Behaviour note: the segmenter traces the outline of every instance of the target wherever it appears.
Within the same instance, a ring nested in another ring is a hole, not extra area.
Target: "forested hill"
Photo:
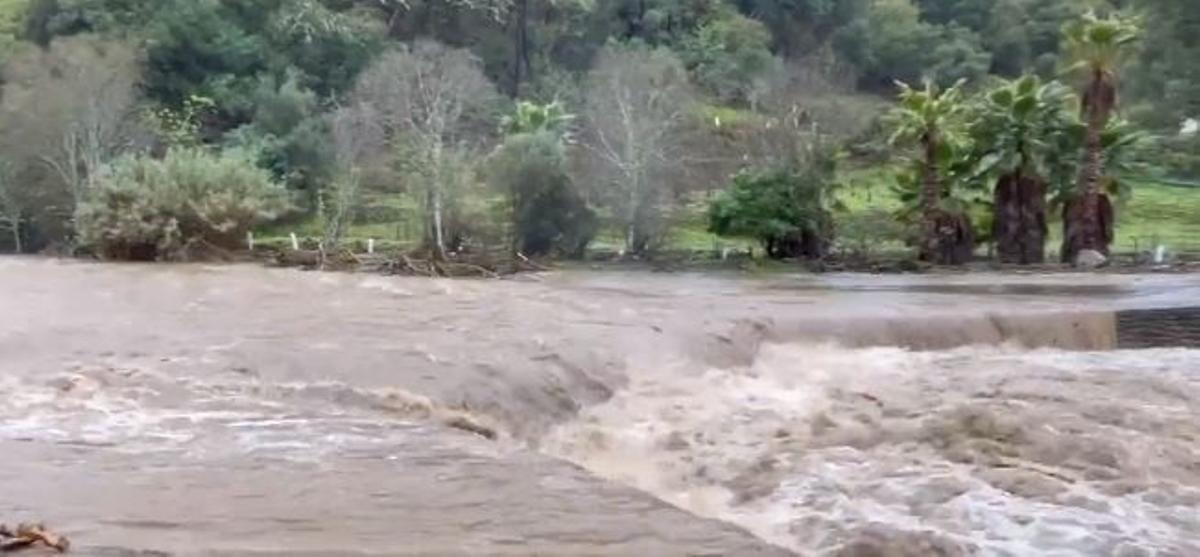
[[[190,234],[187,226],[213,227],[205,241],[231,242],[252,221],[320,219],[320,234],[335,242],[355,220],[390,226],[418,214],[415,235],[443,250],[481,236],[546,235],[534,251],[574,252],[597,235],[623,236],[626,250],[640,252],[663,240],[693,193],[726,189],[740,170],[773,167],[812,168],[823,184],[834,174],[797,160],[802,130],[810,156],[814,141],[873,165],[885,165],[890,124],[880,117],[896,99],[897,83],[965,84],[964,95],[975,95],[1027,74],[1067,82],[1072,64],[1089,59],[1109,69],[1120,97],[1102,111],[1158,137],[1170,137],[1153,162],[1174,178],[1200,176],[1200,141],[1178,139],[1178,129],[1200,110],[1200,3],[1195,0],[0,0],[0,57],[4,63],[0,132],[0,226],[11,231],[11,247],[112,244],[117,255],[160,256]],[[1091,12],[1128,19],[1138,29],[1136,45],[1119,45],[1112,63],[1064,50],[1063,27]],[[153,188],[155,172],[176,189],[179,175],[199,179],[187,195],[204,195],[240,183],[220,199],[254,200],[222,207],[238,225],[214,224],[212,215],[178,216],[199,204],[162,193],[152,211],[128,200],[151,198],[122,188]],[[791,170],[780,184],[811,183]],[[488,232],[479,222],[502,222]]]
[[[232,126],[248,118],[253,92],[263,80],[282,80],[289,70],[297,70],[301,86],[326,99],[344,92],[360,70],[390,42],[429,37],[451,46],[465,47],[481,59],[487,75],[509,95],[547,98],[559,93],[572,76],[590,69],[600,48],[610,41],[640,41],[673,49],[708,93],[732,103],[752,98],[759,83],[779,71],[779,63],[801,63],[849,79],[860,91],[892,95],[894,80],[915,82],[928,75],[947,85],[960,78],[977,80],[989,74],[1014,77],[1031,70],[1049,77],[1060,70],[1059,41],[1062,24],[1089,9],[1114,7],[1104,0],[3,0],[0,31],[44,46],[55,37],[90,32],[116,36],[148,47],[147,93],[155,100],[176,107],[191,94],[215,98]],[[1189,0],[1120,0],[1115,8],[1135,10],[1145,18],[1146,39],[1128,74],[1129,110],[1157,124],[1177,123],[1186,112],[1200,112],[1200,41],[1200,3]]]

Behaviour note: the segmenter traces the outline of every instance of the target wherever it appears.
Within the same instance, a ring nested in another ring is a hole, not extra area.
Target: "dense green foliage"
[[[831,207],[831,193],[836,177],[836,156],[831,150],[818,145],[787,167],[743,171],[734,177],[731,188],[716,198],[709,207],[709,228],[717,235],[749,237],[759,241],[769,257],[778,259],[791,257],[820,258],[826,253],[832,237],[833,221]]]
[[[625,253],[639,255],[665,245],[697,195],[735,184],[724,201],[748,208],[769,206],[746,192],[772,196],[797,184],[794,148],[779,137],[808,128],[870,165],[898,156],[906,161],[897,186],[922,239],[913,238],[927,259],[960,260],[972,240],[986,240],[1009,224],[986,213],[999,181],[1037,177],[1049,210],[1089,191],[1117,190],[1135,158],[1140,172],[1187,180],[1200,176],[1200,141],[1188,119],[1200,116],[1199,3],[1188,0],[494,0],[0,0],[0,59],[4,64],[1,158],[8,167],[0,225],[28,236],[27,249],[82,240],[73,220],[75,208],[123,156],[157,160],[185,149],[239,150],[293,193],[298,228],[317,222],[330,243],[349,232],[357,219],[408,240],[409,231],[440,256],[488,243],[531,253],[577,254],[592,236],[623,239]],[[952,115],[932,128],[903,124],[908,140],[889,147],[882,138],[896,129],[879,108],[894,100],[895,82],[930,83],[932,92],[964,81]],[[1117,51],[1098,51],[1073,30],[1097,28],[1083,16],[1091,10],[1142,29],[1136,45],[1116,36]],[[571,115],[552,131],[519,128],[520,110],[551,106]],[[1036,107],[1025,113],[1027,95],[1015,91],[1010,105],[998,101],[1025,76],[1038,76]],[[1089,75],[1067,80],[1070,68],[1094,69],[1102,65],[1104,95],[1089,94]],[[931,236],[952,229],[955,257],[935,257]],[[1104,153],[1108,164],[1081,164],[1084,153]],[[725,233],[763,237],[763,233],[731,227]]]

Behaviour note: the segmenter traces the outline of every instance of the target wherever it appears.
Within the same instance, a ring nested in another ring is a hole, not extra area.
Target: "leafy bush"
[[[832,235],[833,221],[827,200],[836,170],[834,153],[814,150],[808,159],[788,167],[763,171],[745,171],[735,176],[731,190],[721,193],[709,207],[709,231],[722,236],[737,236],[754,238],[761,242],[769,257],[778,259],[790,257],[823,258]]]
[[[79,241],[104,258],[135,260],[179,259],[187,256],[191,249],[203,246],[230,248],[238,247],[252,225],[276,218],[287,206],[285,190],[272,180],[268,172],[259,168],[241,152],[231,151],[215,154],[199,149],[171,150],[161,161],[142,154],[119,159],[75,212]]]

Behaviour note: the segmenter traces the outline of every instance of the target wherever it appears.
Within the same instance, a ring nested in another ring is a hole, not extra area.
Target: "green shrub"
[[[827,199],[833,176],[832,158],[821,157],[813,165],[796,170],[788,168],[762,171],[746,171],[737,175],[730,190],[724,192],[713,201],[709,208],[709,230],[717,235],[753,238],[762,244],[769,257],[776,259],[799,257],[814,259],[823,257],[833,234],[833,222]]]
[[[145,260],[186,258],[194,248],[209,247],[228,249],[239,247],[251,226],[277,218],[287,208],[286,191],[241,152],[232,151],[216,154],[200,149],[171,150],[161,161],[145,155],[130,156],[117,161],[76,211],[76,224],[79,241],[100,256],[113,259]]]

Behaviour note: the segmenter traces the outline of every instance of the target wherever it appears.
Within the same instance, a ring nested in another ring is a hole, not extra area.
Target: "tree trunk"
[[[433,193],[433,218],[435,247],[437,257],[441,260],[447,259],[445,244],[443,220],[443,202],[440,188],[436,188]]]
[[[513,70],[511,92],[513,98],[519,98],[522,81],[530,78],[531,72],[528,39],[528,0],[516,0],[513,42]]]
[[[1094,119],[1089,119],[1086,133],[1084,159],[1081,166],[1076,195],[1069,203],[1064,218],[1064,239],[1063,256],[1065,262],[1073,262],[1081,250],[1092,250],[1107,253],[1107,245],[1102,245],[1099,219],[1100,196],[1099,183],[1102,172],[1102,148],[1099,129],[1095,129]]]
[[[649,252],[654,241],[653,232],[653,228],[646,212],[646,207],[639,204],[636,210],[632,223],[629,228],[628,252],[630,255],[643,256]]]
[[[510,237],[510,254],[514,260],[517,259],[517,255],[522,253],[525,248],[523,238],[521,227],[521,208],[525,203],[515,185],[509,190],[510,202],[510,222],[511,228]]]
[[[1076,195],[1064,206],[1062,262],[1073,263],[1081,250],[1092,250],[1108,255],[1112,235],[1112,223],[1111,214],[1106,218],[1105,212],[1111,213],[1112,205],[1100,190],[1100,183],[1104,173],[1102,133],[1108,122],[1115,103],[1115,88],[1104,74],[1096,72],[1083,96],[1082,107],[1086,124],[1084,152],[1077,183]]]
[[[970,262],[973,257],[975,244],[972,225],[968,215],[964,214],[954,214],[944,211],[939,213],[935,225],[938,251],[934,262],[944,265],[961,265]]]
[[[447,257],[444,228],[443,209],[444,202],[443,197],[443,174],[442,170],[443,154],[442,133],[438,133],[431,147],[429,183],[427,187],[427,217],[431,222],[431,230],[429,230],[429,237],[433,242],[434,257],[444,261]]]
[[[816,260],[823,259],[825,252],[825,237],[819,232],[808,228],[787,236],[767,238],[762,243],[769,259],[795,259]]]
[[[1044,247],[1046,234],[1045,193],[1046,187],[1043,180],[1035,176],[1026,176],[1019,170],[999,177],[994,192],[993,236],[1000,262],[1011,264],[1035,264],[1044,262]]]
[[[638,190],[640,189],[636,177],[631,187],[629,202],[629,207],[627,213],[626,242],[626,255],[635,255],[637,248],[638,238],[640,234],[638,222],[639,217],[638,204],[639,199]]]
[[[407,9],[404,4],[398,4],[389,15],[387,26],[387,34],[389,38],[399,38],[401,34],[400,22],[402,21],[402,15]]]
[[[940,139],[936,131],[929,131],[923,139],[924,157],[922,169],[921,199],[922,229],[921,246],[919,252],[919,259],[940,264],[944,262],[940,256],[939,228],[941,185],[937,171],[937,150]]]
[[[23,248],[21,234],[20,220],[19,217],[12,221],[10,226],[12,234],[14,249],[14,253],[19,254],[23,253]]]
[[[819,260],[825,258],[826,244],[825,237],[822,232],[806,229],[801,232],[800,245],[800,256],[809,260]]]

